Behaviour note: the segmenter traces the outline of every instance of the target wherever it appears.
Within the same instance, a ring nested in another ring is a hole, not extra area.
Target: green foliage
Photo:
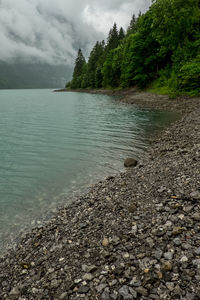
[[[179,89],[188,92],[192,91],[194,95],[199,94],[200,94],[200,54],[197,58],[192,60],[187,63],[184,64],[180,69],[178,76],[178,83]]]
[[[115,48],[119,45],[119,36],[117,26],[115,22],[113,26],[113,27],[109,32],[109,34],[107,40],[106,50],[107,52]]]
[[[65,86],[66,89],[69,89],[71,86],[71,82],[67,82]]]
[[[87,72],[88,80],[88,87],[95,88],[95,87],[99,87],[101,85],[99,82],[99,77],[101,76],[99,68],[99,66],[103,64],[102,63],[104,59],[103,54],[104,56],[104,42],[98,43],[100,42],[97,42],[91,52],[88,61],[88,68]],[[98,67],[98,71],[97,70]],[[96,73],[98,72],[98,74]],[[98,80],[97,78],[98,76]]]
[[[193,94],[199,93],[200,71],[199,61],[200,45],[200,11],[199,0],[154,0],[148,11],[143,15],[140,13],[137,18],[133,15],[125,35],[123,28],[118,31],[116,23],[109,32],[106,44],[103,42],[97,42],[91,52],[87,64],[79,48],[79,51],[75,66],[71,87],[94,88],[112,88],[137,86],[141,88],[147,88],[149,85],[153,90],[172,95],[183,92]]]
[[[113,50],[108,53],[107,57],[102,69],[103,79],[103,87],[118,87],[120,84],[121,71],[122,55],[122,46],[119,46],[119,47]]]

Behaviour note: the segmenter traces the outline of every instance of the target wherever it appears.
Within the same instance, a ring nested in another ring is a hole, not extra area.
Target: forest
[[[183,94],[187,94],[192,96],[200,94],[200,0],[154,0],[146,13],[137,15],[137,18],[134,14],[126,31],[122,28],[118,28],[116,22],[110,30],[106,41],[97,41],[86,61],[81,49],[79,49],[75,63],[72,80],[66,84],[66,88],[73,89],[92,89],[96,88],[113,89],[118,89],[134,87],[141,89],[145,89],[162,94],[178,95]]]

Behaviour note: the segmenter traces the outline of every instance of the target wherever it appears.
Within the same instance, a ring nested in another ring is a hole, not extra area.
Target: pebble
[[[122,297],[127,297],[129,294],[129,287],[125,285],[123,286],[119,289],[119,295],[124,296]]]
[[[172,269],[172,263],[168,261],[167,261],[163,263],[162,268],[163,270],[167,271],[171,271]]]
[[[106,238],[104,238],[102,242],[102,244],[105,248],[106,247],[109,245],[109,240]]]
[[[83,275],[83,280],[87,281],[91,281],[93,278],[92,274],[91,273],[87,273]]]
[[[182,258],[181,256],[180,262],[183,263],[187,262],[188,260],[189,259],[185,256],[183,256]]]
[[[200,255],[200,247],[199,247],[197,248],[196,248],[194,252],[195,252],[196,255]]]
[[[173,256],[173,252],[171,251],[169,252],[164,253],[164,258],[168,260],[172,260]]]
[[[139,295],[146,296],[148,295],[148,290],[143,287],[139,287],[135,288],[136,291]]]

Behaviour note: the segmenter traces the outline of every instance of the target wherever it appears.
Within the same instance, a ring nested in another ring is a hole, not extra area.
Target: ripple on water
[[[76,93],[53,93],[49,90],[0,90],[0,97],[0,229],[0,247],[4,247],[10,238],[14,238],[23,226],[35,226],[39,218],[47,216],[50,210],[54,210],[58,204],[70,194],[70,199],[89,185],[110,174],[114,173],[123,168],[123,160],[128,156],[140,157],[148,146],[149,138],[155,131],[159,130],[178,117],[170,113],[141,110],[129,105],[122,104],[114,98],[103,95],[96,95]]]

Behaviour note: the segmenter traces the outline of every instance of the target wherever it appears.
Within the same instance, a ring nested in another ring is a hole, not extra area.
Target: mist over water
[[[44,216],[52,209],[65,202],[72,200],[73,193],[83,190],[90,185],[110,174],[114,174],[123,168],[123,162],[126,157],[131,156],[139,158],[148,146],[150,136],[177,118],[174,114],[163,112],[144,110],[139,109],[133,106],[122,104],[115,98],[102,95],[94,95],[82,93],[54,93],[50,90],[0,90],[0,248],[4,246],[11,237],[15,236],[23,226],[37,226],[37,220]]]

